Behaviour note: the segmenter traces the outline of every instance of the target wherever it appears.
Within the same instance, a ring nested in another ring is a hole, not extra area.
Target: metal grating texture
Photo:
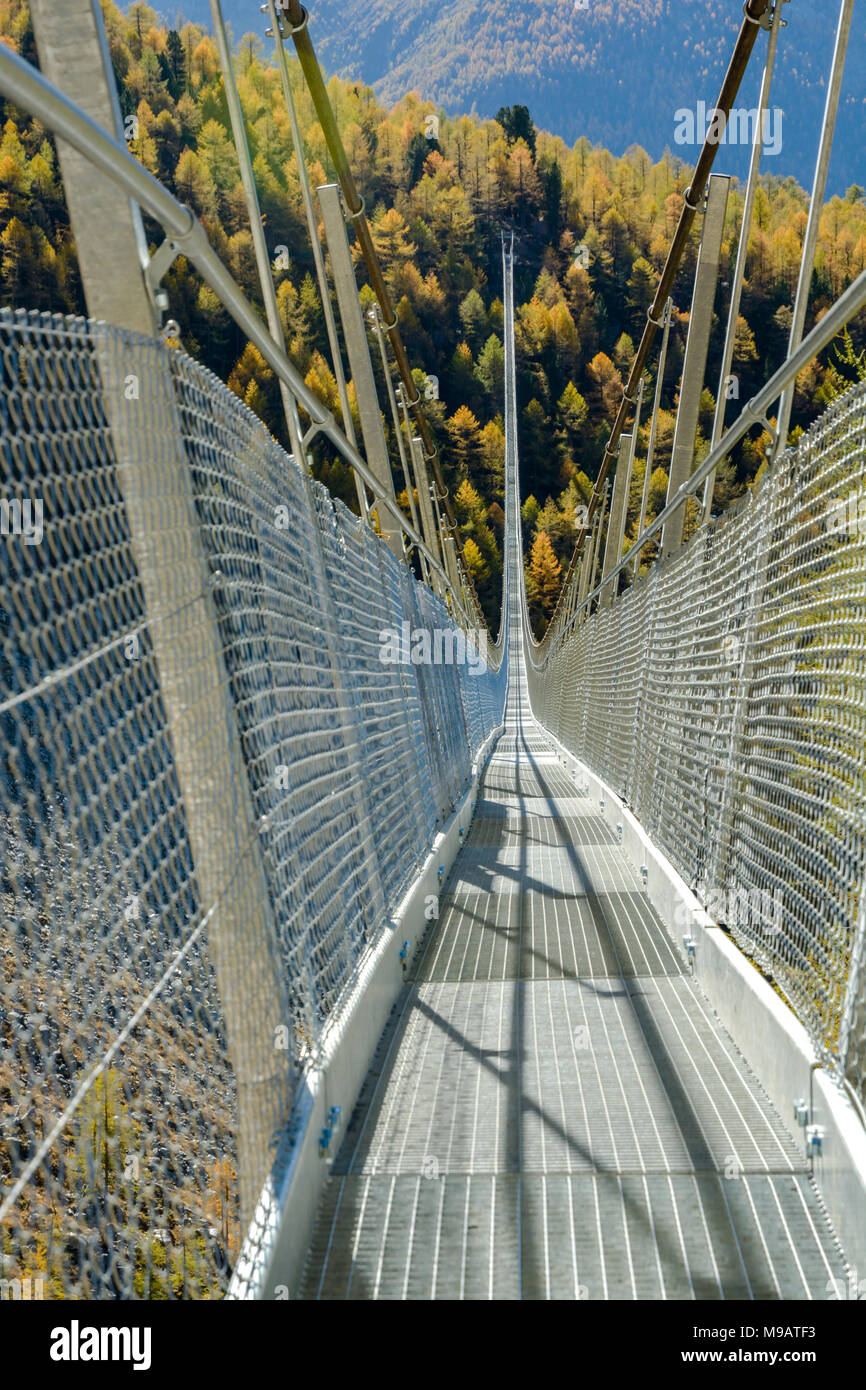
[[[680,553],[580,625],[572,618],[534,651],[527,673],[534,715],[624,798],[712,913],[776,982],[835,1074],[866,1095],[866,976],[861,967],[864,945],[863,887],[866,864],[866,657],[862,638],[866,605],[866,383],[834,403],[795,448],[786,452],[741,508],[703,527]]]
[[[448,612],[345,508],[331,500],[215,377],[164,345],[81,320],[0,312],[0,574],[0,714],[2,718],[0,937],[0,1273],[15,1297],[217,1298],[225,1289],[249,1214],[311,1057],[339,1011],[363,956],[383,930],[436,829],[468,784],[473,754],[501,718],[506,669],[383,661],[384,629],[455,628]]]

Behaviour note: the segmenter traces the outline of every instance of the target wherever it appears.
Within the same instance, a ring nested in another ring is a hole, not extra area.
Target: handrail
[[[577,617],[641,551],[644,545],[661,530],[665,522],[698,488],[751,427],[764,421],[767,411],[784,389],[866,303],[866,271],[863,271],[805,338],[796,352],[786,360],[760,391],[745,405],[736,421],[653,521],[647,526],[628,551],[605,577],[575,608],[561,632],[554,632],[552,622],[539,646],[547,646],[548,635],[553,643],[563,637],[573,625]]]
[[[395,520],[411,542],[443,580],[468,628],[474,624],[450,578],[394,501],[382,494],[382,487],[355,447],[347,440],[330,413],[307,386],[296,367],[274,341],[261,320],[211,246],[205,230],[191,209],[174,197],[130,152],[8,46],[0,44],[0,93],[84,155],[160,223],[173,247],[183,252],[220,299],[227,311],[313,420],[316,429],[326,436],[372,491],[378,504]]]

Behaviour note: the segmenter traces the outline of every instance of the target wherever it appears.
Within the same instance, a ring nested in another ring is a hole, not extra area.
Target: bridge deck
[[[486,770],[469,836],[454,867],[440,917],[428,932],[347,1128],[319,1210],[300,1295],[306,1299],[668,1298],[827,1299],[828,1280],[844,1278],[844,1261],[799,1151],[695,983],[642,890],[640,877],[588,800],[579,796],[538,726],[527,715],[513,683],[507,728]]]

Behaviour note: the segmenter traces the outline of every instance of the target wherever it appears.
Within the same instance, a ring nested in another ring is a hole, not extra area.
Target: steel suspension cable
[[[395,312],[381,268],[366,215],[365,203],[357,188],[330,101],[323,76],[308,30],[308,11],[298,0],[285,0],[280,8],[289,21],[289,30],[328,149],[367,270],[383,316],[383,328],[388,334],[394,356],[424,448],[424,458],[431,466],[449,529],[454,536],[457,561],[481,617],[473,580],[465,566],[457,539],[457,523],[442,473],[438,453],[413,376]],[[750,5],[760,0],[749,0]]]
[[[753,51],[759,30],[772,0],[747,0],[743,8],[744,17],[729,66],[715,108],[716,117],[707,134],[690,184],[683,195],[683,206],[653,302],[647,313],[647,321],[630,372],[590,498],[587,519],[591,521],[612,462],[616,458],[619,439],[636,399],[637,385],[645,368],[656,330],[662,323],[662,315],[684,255],[694,220],[698,211],[716,156],[720,139],[714,131],[722,114],[726,123]],[[585,530],[577,541],[551,622],[555,622],[565,593],[571,582],[587,534]]]
[[[161,225],[172,248],[187,257],[245,334],[314,422],[304,441],[321,431],[363,480],[383,507],[451,590],[457,611],[472,625],[459,593],[455,591],[449,576],[400,509],[389,497],[383,496],[381,486],[357,450],[348,441],[332,415],[307,386],[291,359],[282,351],[212,247],[205,231],[193,212],[170,193],[131,153],[127,146],[112,137],[14,51],[0,43],[0,93],[91,160]],[[477,624],[480,608],[471,615]]]

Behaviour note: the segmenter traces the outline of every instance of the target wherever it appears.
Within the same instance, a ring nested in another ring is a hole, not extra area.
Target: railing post
[[[273,1138],[287,1119],[289,1092],[289,1051],[276,1049],[277,1029],[290,1023],[257,821],[225,664],[171,376],[168,352],[161,344],[116,334],[98,325],[93,328],[103,381],[103,393],[156,662],[202,909],[213,914],[207,941],[225,1016],[230,1056],[238,1090],[238,1154],[242,1224],[248,1224],[271,1162]],[[139,383],[139,394],[131,399],[125,385],[131,378]]]
[[[584,546],[582,552],[582,562],[578,600],[580,606],[578,624],[582,624],[586,620],[587,612],[583,605],[590,588],[596,554],[602,514],[602,507],[596,511],[592,524],[592,531],[588,541]]]
[[[329,184],[317,188],[331,264],[332,273],[356,397],[367,462],[387,496],[394,501],[395,495],[392,473],[373,375],[372,365],[349,247],[339,185]],[[380,530],[393,553],[402,560],[404,556],[402,534],[380,506],[377,511]]]
[[[831,154],[853,12],[853,0],[842,0],[839,16],[831,71],[822,125],[821,137],[810,203],[787,355],[789,359],[801,344],[804,330]],[[793,406],[795,383],[791,382],[785,389],[779,404],[776,451],[781,453],[787,446],[787,438]]]
[[[658,419],[660,408],[673,308],[673,302],[670,297],[665,305],[663,335],[658,364],[654,398],[650,428],[640,511],[637,529],[637,537],[641,535],[645,524],[651,478],[655,453]],[[637,578],[642,553],[638,551],[634,558],[633,579]]]
[[[619,561],[621,555],[625,528],[627,504],[631,475],[632,448],[633,436],[629,434],[621,434],[618,447],[618,458],[604,556],[602,582]],[[615,579],[603,588],[599,597],[599,609],[609,608],[619,579]]]
[[[653,648],[657,611],[655,600],[658,571],[654,571],[649,578],[649,587],[643,589],[637,600],[642,606],[644,642],[632,731],[633,746],[627,790],[628,804],[640,820],[641,801],[640,792],[645,791],[645,781],[639,775],[639,769],[645,746],[644,729],[648,713],[648,687],[650,668],[650,659]]]
[[[158,329],[158,312],[150,298],[143,272],[149,258],[141,213],[137,205],[119,193],[116,184],[89,162],[85,156],[58,136],[57,152],[89,317],[152,336]],[[99,0],[65,0],[62,6],[54,0],[31,0],[30,10],[41,72],[116,139],[123,141],[124,133]]]
[[[284,351],[286,346],[265,236],[243,115],[221,9],[220,0],[210,0],[215,37],[223,73],[223,79],[233,136],[247,207],[257,269],[270,335],[278,347]],[[279,386],[292,451],[303,468],[307,468],[297,404],[287,384],[281,380]],[[363,484],[355,474],[359,495],[363,497]]]
[[[768,106],[783,7],[789,0],[775,0],[756,121],[737,257],[732,287],[727,329],[712,434],[711,449],[719,443],[723,435],[727,400],[727,388],[732,365],[754,206],[757,190],[764,131],[764,116]],[[716,470],[712,470],[706,479],[703,498],[703,521],[707,522],[711,519]]]
[[[456,550],[456,545],[454,537],[446,533],[434,484],[433,495],[439,524],[442,549],[445,562],[445,567],[455,593],[460,594],[462,588],[457,565]]]
[[[267,0],[275,41],[282,86],[289,118],[298,169],[300,187],[332,360],[332,365],[337,386],[344,432],[352,445],[356,445],[354,425],[349,404],[344,370],[319,236],[318,223],[312,197],[303,144],[279,20],[277,0]],[[363,482],[355,475],[362,518],[367,519],[367,499]]]
[[[285,1120],[290,1089],[289,1052],[275,1048],[276,1030],[289,1022],[257,825],[237,722],[227,696],[229,687],[166,348],[152,339],[158,317],[146,289],[137,224],[141,218],[110,180],[59,139],[59,155],[89,314],[151,339],[114,334],[98,325],[93,329],[106,409],[136,564],[143,592],[202,909],[213,914],[207,938],[225,1016],[230,1053],[238,1091],[238,1151],[242,1220],[248,1220],[271,1161],[273,1136]],[[90,117],[118,135],[116,97],[106,63],[107,50],[98,0],[70,0],[61,7],[48,0],[35,0],[30,10],[45,77],[66,88]]]
[[[408,440],[423,530],[423,536],[428,549],[445,566],[445,557],[441,555],[439,537],[434,518],[430,483],[424,463],[423,442],[420,436],[414,436],[409,432]],[[445,589],[439,576],[434,572],[431,577],[434,591],[441,598],[445,598]],[[401,390],[401,404],[407,429],[409,425],[408,412],[405,401],[405,393]]]
[[[690,478],[693,468],[701,395],[703,390],[730,180],[727,176],[713,175],[710,179],[701,245],[698,259],[673,445],[667,499],[670,503],[679,489]],[[668,555],[677,551],[682,543],[687,503],[681,503],[664,525],[661,542],[661,555]]]
[[[632,479],[641,422],[642,409],[645,387],[645,382],[642,376],[639,383],[634,418],[631,435],[631,444],[628,465],[629,484],[626,493],[625,507],[623,514],[623,539],[624,535]]]
[[[384,381],[391,411],[392,423],[396,439],[412,522],[417,533],[422,534],[412,483],[407,464],[406,451],[399,416],[395,392],[388,361],[380,309],[376,304],[367,313],[377,338]],[[426,574],[426,562],[422,554],[421,559],[422,574]]]
[[[371,915],[374,920],[382,918],[386,910],[379,863],[375,850],[363,752],[363,737],[359,714],[347,694],[342,665],[338,655],[339,636],[334,603],[325,560],[319,511],[307,461],[296,400],[286,382],[280,381],[280,389],[292,451],[300,466],[310,518],[311,554],[319,597],[323,628],[344,745],[356,771],[347,783],[346,794],[354,800],[361,827]],[[246,200],[258,272],[270,335],[278,347],[285,351],[285,337],[280,317],[242,110],[219,0],[211,0],[211,9],[233,133]],[[354,473],[360,500],[365,498],[363,481]]]
[[[595,541],[587,593],[591,593],[595,586],[595,576],[598,568],[601,549],[601,545],[610,487],[607,479],[603,486],[600,505],[598,509],[598,526],[595,536]],[[587,610],[587,616],[589,616],[590,603]]]

